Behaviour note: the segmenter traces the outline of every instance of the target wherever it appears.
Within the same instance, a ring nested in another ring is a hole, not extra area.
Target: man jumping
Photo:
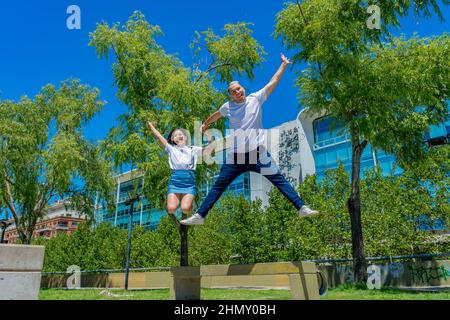
[[[179,223],[186,225],[201,225],[210,210],[226,189],[239,175],[248,171],[260,173],[279,189],[282,193],[296,208],[300,217],[310,217],[320,213],[306,206],[295,190],[281,173],[272,157],[263,145],[264,139],[264,132],[262,128],[262,105],[277,86],[286,68],[291,62],[281,53],[281,65],[268,84],[262,89],[255,93],[246,96],[244,88],[236,81],[231,82],[227,88],[231,99],[223,105],[205,121],[201,127],[201,132],[205,132],[211,124],[223,117],[228,117],[229,125],[232,130],[230,137],[231,141],[231,151],[228,155],[226,163],[221,168],[219,176],[212,189],[202,203],[195,214]]]

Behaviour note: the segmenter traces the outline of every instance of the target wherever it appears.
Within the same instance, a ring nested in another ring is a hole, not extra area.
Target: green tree
[[[240,253],[235,253],[233,243],[232,234],[230,231],[235,211],[245,209],[237,205],[237,201],[232,197],[227,194],[221,198],[219,204],[213,208],[208,216],[209,222],[200,228],[193,228],[190,234],[191,238],[190,242],[191,244],[190,248],[191,252],[190,259],[193,265],[222,264],[226,264],[230,262],[230,257],[234,255],[240,256]],[[249,205],[245,204],[247,210]],[[241,200],[239,204],[244,204]]]
[[[360,179],[360,161],[362,153],[369,143],[374,147],[396,155],[401,164],[423,161],[429,151],[423,144],[423,135],[431,124],[439,123],[446,117],[450,86],[449,67],[450,48],[448,35],[422,39],[415,37],[408,39],[391,37],[391,28],[400,26],[399,19],[413,9],[415,14],[429,16],[431,7],[442,19],[437,0],[403,1],[386,0],[374,1],[346,0],[307,0],[300,3],[287,3],[277,17],[275,36],[280,37],[287,48],[299,51],[294,58],[294,62],[307,62],[310,66],[300,74],[296,82],[302,103],[315,113],[327,112],[346,124],[351,137],[352,155],[351,186],[347,202],[351,222],[353,259],[356,281],[364,281],[367,277],[361,218]],[[381,29],[369,29],[366,25],[368,4],[377,4],[381,10]]]
[[[114,161],[117,168],[127,165],[137,169],[136,174],[144,174],[143,192],[153,207],[163,208],[170,172],[166,157],[147,128],[146,121],[154,121],[161,132],[168,132],[172,128],[184,128],[193,133],[196,121],[200,122],[212,113],[225,99],[224,93],[215,87],[214,83],[229,82],[234,74],[243,75],[253,78],[253,68],[262,62],[263,49],[251,36],[252,32],[247,23],[225,24],[223,36],[216,35],[211,29],[197,34],[197,38],[191,44],[196,62],[192,68],[186,67],[175,55],[167,54],[155,38],[162,35],[160,27],[149,24],[140,12],[135,12],[124,26],[117,23],[110,27],[107,23],[98,24],[96,30],[90,34],[90,45],[94,47],[99,58],[108,58],[111,51],[116,59],[113,65],[114,80],[118,88],[118,99],[127,105],[128,111],[119,118],[119,125],[111,129],[109,134],[103,145],[107,155]],[[201,165],[197,170],[197,182],[205,181],[208,172],[216,169]],[[180,229],[183,235],[183,246],[187,249],[187,229],[183,225]],[[187,264],[187,255],[182,258],[182,264]],[[196,143],[202,144],[201,134]],[[218,128],[223,129],[223,121]]]
[[[304,195],[305,201],[321,211],[321,215],[314,219],[299,219],[293,220],[287,229],[288,237],[292,239],[293,243],[292,247],[291,258],[295,260],[326,258],[345,258],[351,255],[351,247],[348,243],[351,241],[350,222],[349,216],[346,212],[345,201],[350,189],[349,182],[350,177],[341,163],[337,169],[325,171],[325,178],[319,183],[315,174],[307,177],[303,183],[299,185],[299,190],[300,194]]]
[[[32,237],[36,222],[43,216],[49,201],[56,197],[67,200],[82,214],[92,215],[95,197],[98,192],[105,200],[109,199],[109,191],[112,186],[111,170],[109,163],[102,157],[98,148],[83,137],[82,128],[90,119],[102,109],[104,102],[99,100],[99,92],[82,84],[77,80],[61,82],[60,88],[56,89],[53,85],[47,85],[32,99],[25,96],[18,101],[0,101],[0,136],[3,142],[0,152],[0,190],[1,194],[0,205],[12,214],[22,243],[28,244]]]
[[[127,234],[126,230],[113,227],[107,223],[100,223],[93,229],[87,221],[79,225],[78,229],[70,236],[63,233],[49,239],[39,238],[33,241],[33,244],[38,244],[45,245],[44,271],[49,272],[65,272],[70,265],[77,265],[83,270],[113,269],[122,268],[125,261],[125,257],[127,245]]]

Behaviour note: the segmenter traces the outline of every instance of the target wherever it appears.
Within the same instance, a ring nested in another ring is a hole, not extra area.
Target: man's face
[[[237,102],[243,102],[245,98],[245,91],[243,87],[238,83],[234,83],[236,84],[233,84],[228,88],[230,95],[231,98]]]

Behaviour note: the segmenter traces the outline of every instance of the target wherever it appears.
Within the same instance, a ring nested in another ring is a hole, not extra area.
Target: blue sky
[[[257,90],[267,83],[280,64],[279,52],[284,51],[288,57],[291,53],[283,49],[280,40],[275,40],[271,35],[274,29],[276,15],[283,7],[283,1],[232,0],[224,1],[163,1],[157,0],[135,1],[78,0],[20,1],[3,1],[0,5],[0,30],[2,50],[0,50],[0,99],[18,99],[22,95],[34,96],[43,86],[49,83],[57,84],[61,81],[71,77],[78,78],[84,83],[101,90],[101,99],[108,102],[104,109],[87,127],[85,133],[90,140],[102,139],[114,124],[117,117],[127,109],[116,100],[116,89],[113,85],[111,66],[112,61],[99,60],[95,54],[94,48],[88,46],[88,34],[95,29],[96,23],[105,21],[111,24],[118,21],[124,23],[135,9],[142,11],[150,23],[161,27],[165,35],[157,40],[168,53],[176,53],[187,66],[191,64],[191,52],[188,45],[193,38],[195,29],[201,31],[211,27],[218,33],[224,24],[242,21],[253,22],[254,37],[263,45],[267,53],[266,62],[255,70],[255,82],[242,81],[252,91]],[[299,111],[297,97],[297,90],[294,86],[295,75],[299,70],[298,65],[295,70],[288,70],[279,86],[266,104],[263,116],[264,127],[269,128],[294,119]],[[410,17],[403,21],[401,32],[409,36],[415,31],[421,36],[439,35],[448,30],[449,23],[440,23],[436,16],[427,20]],[[74,4],[81,8],[81,30],[70,30],[66,27],[67,7]],[[445,16],[450,19],[450,7],[442,7]]]

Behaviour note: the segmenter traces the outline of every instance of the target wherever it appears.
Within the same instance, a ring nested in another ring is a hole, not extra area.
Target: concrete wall
[[[129,272],[129,280],[128,284],[130,289],[153,288],[153,289],[160,288],[168,288],[170,284],[170,272]],[[105,288],[124,288],[125,284],[125,273],[111,273],[107,274],[81,274],[81,287],[84,288],[96,287]],[[70,275],[42,275],[41,288],[63,288],[67,287],[67,280]]]
[[[378,264],[373,263],[380,268],[381,274],[381,285],[391,287],[418,287],[441,286],[450,286],[450,260],[432,260],[434,261],[410,262],[397,262]],[[340,264],[338,265],[322,265],[318,268],[326,273],[328,280],[329,287],[335,287],[345,283],[353,283],[353,268],[351,264]]]
[[[43,264],[45,246],[14,245],[10,244],[0,244],[0,300],[38,300],[41,277],[41,271]]]
[[[384,286],[397,287],[417,287],[440,286],[450,286],[450,260],[438,260],[436,261],[412,262],[397,262],[381,264],[376,264],[381,269],[381,284]],[[201,278],[201,286],[204,288],[221,288],[232,287],[236,288],[240,287],[289,289],[289,279],[287,275],[272,275],[234,276],[206,276]],[[170,272],[131,272],[129,278],[129,288],[135,289],[146,288],[150,289],[163,288],[169,288],[170,284]],[[81,287],[97,287],[124,288],[124,273],[113,273],[109,274],[98,274],[82,275],[81,280]],[[321,265],[317,267],[326,274],[329,289],[345,283],[351,283],[353,280],[353,270],[351,265],[340,264],[338,265]],[[43,275],[41,287],[46,288],[61,288],[66,287],[67,275],[53,275],[49,276]]]
[[[280,289],[289,289],[289,279],[287,275],[259,275],[257,276],[210,276],[202,277],[200,285],[204,288],[248,287],[272,287]],[[149,289],[170,288],[170,272],[131,272],[129,275],[129,289],[141,289],[145,288]],[[104,288],[124,288],[125,273],[112,273],[110,274],[93,274],[87,275],[83,274],[81,277],[81,288],[87,288],[95,287]],[[64,275],[42,275],[41,288],[65,288],[68,276]]]

